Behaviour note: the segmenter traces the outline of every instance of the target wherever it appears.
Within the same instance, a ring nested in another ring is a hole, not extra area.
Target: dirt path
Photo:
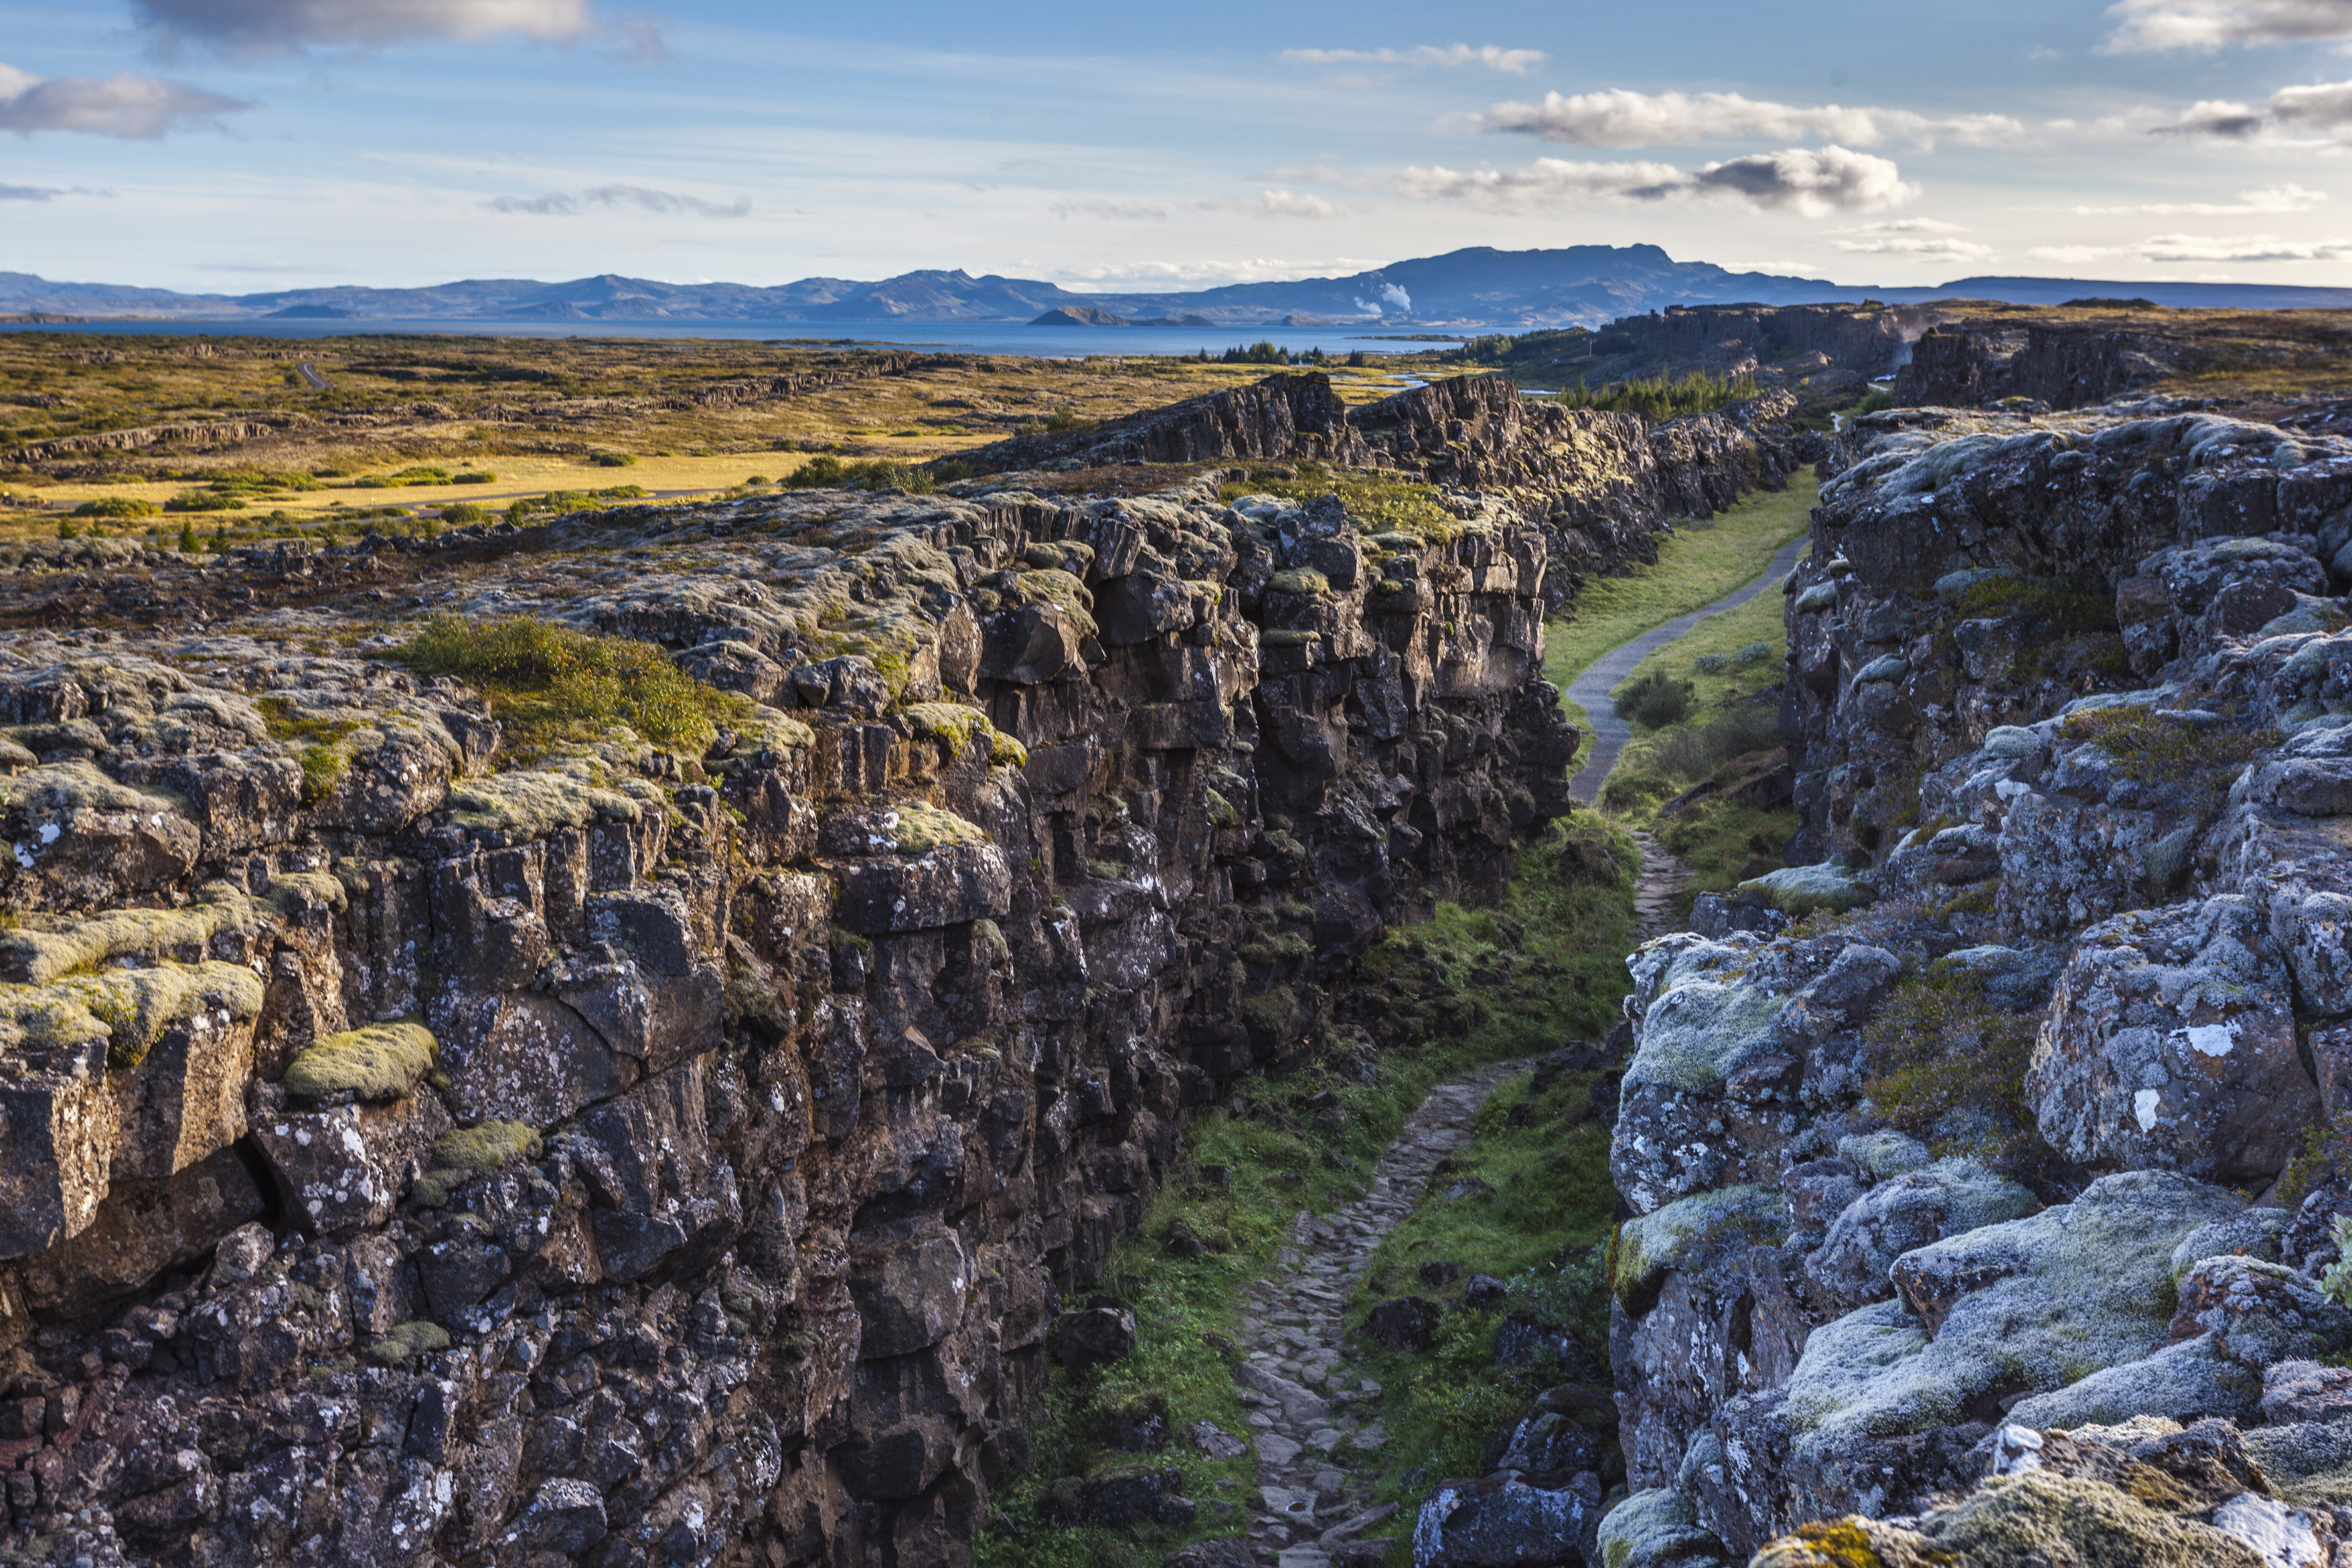
[[[1329,1568],[1335,1548],[1395,1511],[1393,1504],[1372,1509],[1363,1494],[1364,1479],[1332,1458],[1368,1458],[1388,1441],[1384,1429],[1354,1415],[1354,1406],[1378,1401],[1381,1385],[1363,1376],[1343,1338],[1343,1310],[1381,1239],[1417,1205],[1439,1160],[1469,1143],[1475,1113],[1496,1089],[1533,1063],[1496,1063],[1432,1090],[1379,1163],[1365,1197],[1328,1217],[1299,1213],[1273,1276],[1244,1297],[1240,1329],[1249,1357],[1237,1374],[1258,1457],[1259,1508],[1254,1510],[1248,1540],[1260,1560],[1286,1568]]]
[[[1633,835],[1642,857],[1634,897],[1640,940],[1645,942],[1675,928],[1670,926],[1674,896],[1690,878],[1687,868],[1647,831],[1636,831]]]
[[[1802,535],[1780,549],[1759,578],[1706,606],[1674,619],[1607,652],[1581,672],[1564,696],[1584,709],[1595,732],[1583,766],[1570,783],[1572,795],[1580,804],[1591,805],[1631,734],[1629,725],[1617,711],[1609,693],[1652,654],[1691,631],[1704,620],[1743,605],[1786,576],[1810,542],[1810,535]]]

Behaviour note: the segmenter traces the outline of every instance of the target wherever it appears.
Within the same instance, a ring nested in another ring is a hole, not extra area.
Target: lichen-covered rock
[[[2318,1090],[2299,1057],[2289,976],[2271,943],[2258,903],[2226,894],[2204,901],[2120,916],[2084,931],[2064,973],[2029,1071],[2027,1089],[2044,1138],[2067,1157],[2093,1168],[2165,1167],[2213,1181],[2246,1181],[2274,1175],[2294,1151],[2297,1131],[2318,1114]]]
[[[2040,1206],[2032,1194],[2018,1184],[2002,1179],[1972,1161],[1952,1158],[1924,1168],[1892,1173],[1855,1198],[1830,1226],[1822,1244],[1805,1258],[1805,1270],[1825,1302],[1836,1310],[1846,1310],[1894,1294],[1888,1270],[1897,1256],[1943,1237],[2029,1215]]]
[[[1596,1541],[1601,1563],[1608,1568],[1714,1568],[1725,1558],[1722,1544],[1698,1524],[1696,1513],[1686,1499],[1672,1488],[1657,1488],[1633,1493],[1617,1504],[1602,1518]]]

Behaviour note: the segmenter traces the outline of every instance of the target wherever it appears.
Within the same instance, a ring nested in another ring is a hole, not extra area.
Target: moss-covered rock
[[[361,1352],[363,1358],[378,1366],[397,1367],[425,1354],[447,1349],[451,1342],[449,1332],[436,1322],[417,1321],[400,1324],[378,1340],[364,1347]]]
[[[362,1100],[389,1100],[412,1093],[435,1064],[438,1046],[432,1033],[420,1023],[398,1020],[326,1037],[296,1057],[281,1081],[286,1093],[296,1100],[315,1102],[347,1092]]]
[[[1726,1554],[1720,1542],[1700,1524],[1691,1501],[1672,1488],[1656,1488],[1633,1493],[1602,1518],[1597,1537],[1603,1568],[1697,1568]]]
[[[514,1161],[537,1158],[543,1145],[539,1131],[523,1122],[508,1121],[492,1121],[443,1133],[433,1143],[426,1168],[418,1177],[412,1190],[412,1200],[422,1208],[443,1207],[458,1186],[476,1176],[495,1173]]]
[[[1726,1248],[1740,1248],[1774,1239],[1787,1226],[1780,1195],[1760,1185],[1745,1184],[1679,1199],[1648,1215],[1625,1221],[1620,1228],[1610,1257],[1612,1288],[1629,1307],[1651,1292],[1666,1269],[1696,1267]]]
[[[136,1066],[168,1028],[207,1007],[219,1006],[240,1022],[258,1016],[264,998],[264,984],[249,969],[236,964],[208,961],[194,964],[170,963],[68,976],[44,986],[0,985],[0,1045],[41,1051],[103,1038],[109,1045],[109,1059],[118,1066]]]

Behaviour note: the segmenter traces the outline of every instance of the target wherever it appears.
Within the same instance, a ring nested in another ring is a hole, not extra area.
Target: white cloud
[[[530,199],[502,195],[483,204],[493,212],[542,216],[576,216],[590,205],[610,208],[633,206],[652,214],[694,216],[707,217],[742,217],[751,211],[751,203],[740,195],[731,203],[716,203],[698,197],[617,183],[573,193],[552,193]]]
[[[2279,89],[2261,107],[2226,100],[2199,100],[2176,121],[2155,128],[2155,133],[2242,141],[2259,140],[2293,145],[2320,145],[2331,141],[2352,140],[2352,81],[2294,86]]]
[[[2328,195],[2291,184],[2242,192],[2236,203],[2158,203],[2121,205],[2080,205],[2058,210],[2084,216],[2126,214],[2173,216],[2210,216],[2300,212],[2311,209],[2330,200]]]
[[[2119,255],[2128,254],[2128,248],[2084,245],[2058,245],[2030,247],[2024,254],[2031,258],[2064,265],[2084,265]]]
[[[2158,236],[2142,242],[2138,251],[2149,261],[2200,262],[2336,261],[2352,258],[2352,240],[2298,241],[2263,234],[2229,238],[2185,234]]]
[[[1204,212],[1238,212],[1281,217],[1330,218],[1339,216],[1339,207],[1319,196],[1276,188],[1262,190],[1255,199],[1214,198],[1174,204],[1174,209]],[[1061,218],[1085,216],[1111,221],[1165,221],[1171,216],[1171,205],[1156,202],[1097,198],[1073,198],[1054,202],[1048,209]]]
[[[1508,74],[1526,74],[1549,58],[1542,50],[1506,48],[1491,45],[1475,47],[1460,43],[1443,47],[1423,45],[1403,49],[1293,49],[1282,51],[1279,58],[1293,63],[1313,65],[1363,64],[1449,67],[1477,67]]]
[[[2107,11],[2119,24],[2105,47],[2119,52],[2189,48],[2212,49],[2225,45],[2308,42],[2352,38],[2352,0],[2121,0]]]
[[[1991,247],[1978,243],[1944,237],[1886,235],[1856,239],[1839,239],[1832,242],[1834,248],[1853,254],[1896,255],[1941,259],[1969,260],[1987,258],[1996,254]]]
[[[248,109],[250,104],[176,81],[123,73],[108,78],[42,78],[0,63],[0,128],[26,134],[41,131],[67,131],[135,139],[153,139],[173,132],[216,124],[222,115]]]
[[[1270,216],[1321,219],[1339,216],[1339,209],[1330,202],[1314,195],[1280,189],[1261,190],[1255,203],[1249,204],[1250,209]]]
[[[601,26],[586,0],[133,0],[148,25],[172,38],[199,42],[238,52],[278,53],[315,47],[367,48],[422,38],[478,39],[509,32],[539,42],[575,42],[596,33]],[[659,44],[640,19],[623,26],[640,53]]]
[[[68,193],[57,188],[0,184],[0,202],[11,201],[42,202]]]
[[[1055,201],[1048,209],[1055,216],[1066,219],[1077,216],[1087,216],[1110,221],[1165,221],[1169,216],[1166,207],[1157,203],[1087,198]]]
[[[1917,194],[1890,161],[1833,145],[1818,150],[1792,149],[1711,163],[1692,172],[1654,162],[1601,163],[1542,158],[1524,169],[1458,172],[1439,166],[1405,169],[1396,180],[1398,193],[1415,199],[1469,198],[1500,209],[1522,211],[1594,199],[1658,201],[1688,196],[1722,195],[1743,200],[1759,208],[1817,216],[1834,211],[1863,211],[1898,205]]]
[[[1751,138],[1790,139],[1813,137],[1868,146],[1895,137],[1927,145],[1940,137],[1978,144],[2022,135],[2024,126],[2011,117],[1987,114],[1935,119],[1906,110],[1838,106],[1802,107],[1748,99],[1738,93],[1641,93],[1620,89],[1566,96],[1551,91],[1539,103],[1504,102],[1465,119],[1478,130],[1529,135],[1574,145],[1621,147],[1717,142]]]

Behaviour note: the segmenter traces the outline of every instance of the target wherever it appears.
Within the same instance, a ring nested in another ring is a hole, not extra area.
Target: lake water
[[[1257,327],[1124,327],[1040,326],[1006,322],[830,322],[611,321],[582,322],[369,320],[249,320],[102,321],[58,324],[0,323],[5,330],[68,333],[268,337],[313,340],[363,334],[446,334],[587,339],[614,338],[755,340],[793,346],[906,347],[929,351],[1064,358],[1100,355],[1178,355],[1269,342],[1295,352],[1319,347],[1328,354],[1391,354],[1445,349],[1463,341],[1383,342],[1373,326],[1308,328]]]

